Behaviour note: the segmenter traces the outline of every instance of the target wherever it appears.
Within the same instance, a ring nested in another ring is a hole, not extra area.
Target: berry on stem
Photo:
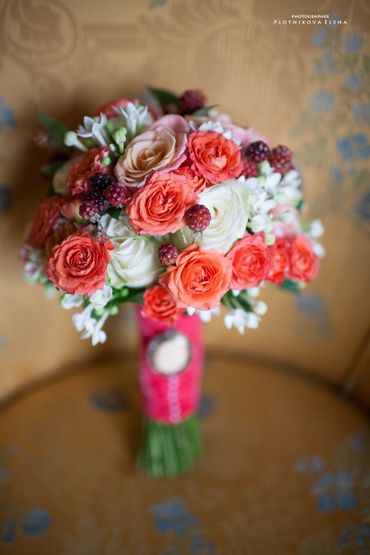
[[[80,205],[79,210],[80,215],[83,219],[90,220],[98,216],[103,212],[105,207],[103,199],[93,199],[91,200],[87,200]]]
[[[294,168],[292,161],[292,154],[291,150],[287,147],[282,145],[280,145],[274,148],[273,147],[271,154],[269,158],[270,165],[274,168],[275,171],[284,175],[289,171]]]
[[[192,114],[197,110],[202,108],[205,106],[206,98],[202,91],[198,90],[187,90],[180,96],[180,109],[183,114]]]
[[[209,209],[203,205],[197,204],[192,207],[186,211],[185,216],[185,220],[186,224],[192,231],[196,232],[200,232],[206,229],[210,223],[211,219],[211,215]]]
[[[243,162],[243,168],[242,173],[241,175],[245,176],[247,178],[253,177],[257,177],[258,175],[258,171],[256,165],[252,160],[248,159],[244,159]]]
[[[108,186],[104,193],[105,198],[112,207],[116,208],[122,207],[127,197],[126,191],[125,187],[116,182]]]
[[[269,157],[271,153],[270,149],[266,143],[262,141],[256,141],[248,145],[245,152],[246,156],[251,160],[256,163],[260,163],[264,161]]]
[[[176,263],[178,256],[178,251],[175,245],[174,245],[170,243],[163,243],[158,249],[158,257],[161,265],[166,266],[172,265],[176,264]]]

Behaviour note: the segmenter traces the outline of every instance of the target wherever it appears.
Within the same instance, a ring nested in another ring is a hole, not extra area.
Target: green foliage
[[[36,110],[37,119],[41,125],[56,141],[61,147],[65,148],[64,142],[64,138],[65,134],[69,131],[68,127],[61,121],[53,117],[43,113]]]
[[[179,105],[180,100],[179,96],[172,92],[164,89],[161,89],[153,87],[147,87],[148,91],[153,95],[162,107],[171,104]]]
[[[189,469],[193,466],[195,460],[201,453],[201,445],[198,422],[196,416],[192,415],[191,417],[177,424],[167,424],[148,419],[144,419],[144,433],[141,448],[139,452],[137,464],[139,468],[145,470],[148,475],[153,477],[166,476],[174,476]]]
[[[300,293],[301,291],[305,286],[305,285],[299,282],[288,279],[287,279],[282,282],[282,283],[279,287],[279,288],[293,293],[296,294]]]

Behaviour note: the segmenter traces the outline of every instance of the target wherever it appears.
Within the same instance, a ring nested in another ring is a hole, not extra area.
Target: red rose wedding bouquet
[[[53,149],[53,159],[41,170],[51,180],[48,196],[39,206],[22,250],[26,281],[39,283],[49,292],[57,292],[62,308],[79,310],[71,317],[75,326],[94,346],[107,340],[104,325],[108,317],[117,314],[121,303],[136,302],[140,336],[139,378],[145,415],[143,441],[138,463],[152,475],[175,474],[190,467],[201,449],[196,417],[202,370],[202,347],[200,323],[221,315],[220,306],[225,306],[223,317],[227,328],[235,327],[242,334],[245,328],[257,328],[267,307],[258,294],[267,283],[297,292],[316,277],[324,250],[318,239],[323,231],[321,223],[302,220],[303,203],[300,174],[294,164],[291,150],[283,145],[271,147],[266,139],[251,128],[234,125],[228,116],[219,113],[215,106],[207,106],[201,91],[188,90],[180,96],[165,90],[150,88],[145,90],[140,101],[121,99],[99,107],[94,115],[85,117],[76,131],[70,131],[56,119],[39,113],[39,119],[44,128],[35,138],[36,145]]]

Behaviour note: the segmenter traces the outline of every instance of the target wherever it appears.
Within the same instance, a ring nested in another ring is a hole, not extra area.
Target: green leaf
[[[110,208],[105,212],[107,213],[113,218],[118,220],[122,211],[122,209],[120,208],[112,208],[114,207]]]
[[[195,111],[192,115],[197,116],[208,116],[209,112],[213,109],[219,106],[218,104],[213,104],[215,105],[211,105],[203,107]]]
[[[304,285],[298,282],[291,280],[287,279],[283,281],[279,287],[279,288],[293,293],[296,294],[300,293]]]
[[[60,161],[53,162],[42,166],[41,169],[41,173],[47,177],[52,178],[56,172],[65,162],[65,160],[58,160]]]
[[[180,99],[176,94],[171,91],[166,90],[152,87],[147,87],[148,91],[153,95],[162,107],[170,104],[174,104],[177,106],[179,105]]]
[[[36,111],[37,117],[39,122],[42,126],[50,135],[54,137],[61,146],[65,147],[64,142],[64,136],[69,131],[68,127],[64,123],[53,117],[38,111]]]

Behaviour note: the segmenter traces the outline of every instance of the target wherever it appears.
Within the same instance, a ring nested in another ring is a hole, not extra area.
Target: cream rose
[[[83,157],[76,157],[66,162],[60,167],[58,169],[55,173],[52,182],[52,186],[56,194],[67,195],[68,191],[67,187],[67,183],[69,172],[72,167],[76,162]]]
[[[146,236],[137,236],[129,229],[126,217],[122,216],[118,220],[108,215],[104,215],[101,219],[101,224],[114,246],[114,250],[111,253],[110,262],[108,266],[108,276],[110,284],[114,287],[118,288],[125,286],[136,288],[144,287],[150,285],[156,280],[161,268],[158,258],[158,249],[159,243],[153,238]]]
[[[174,115],[167,115],[160,119],[148,130],[134,138],[127,147],[123,155],[119,158],[114,171],[118,180],[130,187],[140,187],[144,184],[145,180],[155,172],[161,173],[162,172],[177,169],[186,158],[185,152],[187,141],[188,124],[182,116]]]
[[[218,185],[208,188],[199,195],[199,204],[205,205],[209,210],[211,214],[211,221],[209,226],[195,239],[201,248],[207,250],[211,249],[226,254],[231,248],[236,240],[240,239],[245,233],[249,214],[248,205],[248,192],[244,184],[236,180],[230,180],[222,182]]]

